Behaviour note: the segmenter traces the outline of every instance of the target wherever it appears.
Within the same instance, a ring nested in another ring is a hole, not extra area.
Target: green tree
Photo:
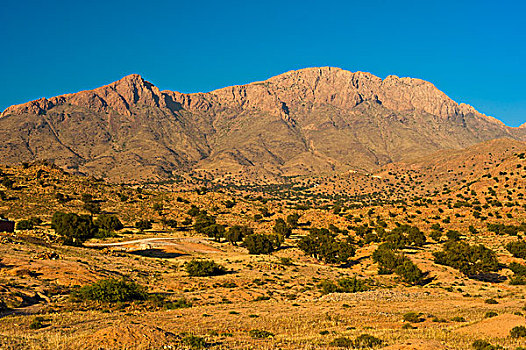
[[[350,242],[336,239],[335,235],[325,228],[319,229],[313,228],[308,235],[302,238],[298,243],[298,248],[300,249],[306,254],[330,264],[347,263],[351,257],[355,255],[355,249]]]
[[[86,240],[95,236],[97,228],[93,223],[92,218],[88,215],[79,215],[72,213],[55,212],[52,218],[52,227],[62,240],[64,244],[80,246]]]

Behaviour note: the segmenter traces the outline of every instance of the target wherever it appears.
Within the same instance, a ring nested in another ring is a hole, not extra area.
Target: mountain
[[[503,137],[526,141],[526,128],[510,128],[497,120],[479,113],[469,105],[456,103],[430,83],[419,79],[401,78],[392,75],[382,79],[369,73],[348,71],[337,68],[323,67],[288,72],[261,82],[229,87],[206,93],[185,94],[171,91],[162,91],[138,75],[131,75],[111,84],[92,90],[29,102],[7,108],[0,116],[0,159],[9,164],[39,160],[48,160],[71,171],[89,174],[120,182],[161,180],[182,172],[204,172],[220,175],[250,174],[255,179],[297,175],[331,173],[350,170],[373,171],[386,164],[418,158],[443,149],[461,149],[480,142]]]

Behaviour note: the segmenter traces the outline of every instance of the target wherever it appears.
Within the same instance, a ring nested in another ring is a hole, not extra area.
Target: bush
[[[224,226],[217,224],[211,224],[211,225],[204,227],[200,232],[205,234],[209,237],[214,239],[215,241],[220,242],[221,240],[225,235],[226,230]]]
[[[464,242],[449,241],[445,243],[443,251],[435,252],[433,254],[435,263],[452,267],[460,271],[465,275],[469,277],[475,277],[478,275],[487,273],[498,270],[499,264],[496,255],[494,251],[482,245],[470,245]]]
[[[60,237],[64,244],[79,246],[88,239],[94,237],[97,231],[97,227],[93,224],[92,219],[89,215],[79,215],[72,213],[55,212],[52,218],[52,222],[51,226]]]
[[[283,219],[279,218],[275,220],[275,224],[273,228],[273,232],[278,235],[280,235],[288,238],[292,232],[292,230]]]
[[[106,230],[111,232],[112,231],[117,231],[123,229],[124,227],[123,225],[116,215],[106,214],[100,214],[94,222],[96,226],[100,229]]]
[[[519,258],[526,259],[526,242],[524,241],[516,241],[514,242],[510,242],[505,246],[508,251],[515,257]]]
[[[480,339],[473,342],[472,347],[476,350],[491,350],[502,349],[502,347],[498,346],[494,346],[488,342],[483,340],[480,340]]]
[[[353,341],[350,339],[346,337],[338,337],[331,341],[329,345],[335,347],[340,347],[349,348],[353,347]]]
[[[16,230],[29,230],[33,229],[34,226],[32,221],[30,220],[22,220],[16,223]]]
[[[43,323],[47,320],[45,318],[40,316],[36,316],[32,321],[29,326],[29,328],[35,330],[43,328],[47,326],[47,325]]]
[[[225,235],[226,240],[232,244],[237,246],[237,242],[241,241],[246,237],[253,234],[254,230],[251,227],[245,226],[236,225],[229,228]]]
[[[269,254],[279,247],[280,243],[277,237],[269,235],[259,234],[252,234],[244,238],[243,244],[248,250],[250,254]]]
[[[98,281],[92,284],[84,286],[72,292],[72,299],[78,301],[87,300],[107,302],[123,302],[137,300],[144,300],[148,296],[143,287],[134,282],[123,279],[115,279],[111,278]]]
[[[404,313],[403,319],[404,321],[412,323],[418,323],[424,321],[424,320],[421,316],[423,315],[420,313],[413,312],[409,312],[405,314]]]
[[[336,281],[336,283],[332,281],[328,280],[322,281],[318,286],[321,290],[322,294],[337,293],[352,293],[359,292],[367,290],[365,283],[361,280],[360,280],[355,277],[351,278],[342,278]]]
[[[185,263],[184,267],[189,276],[200,277],[212,276],[219,275],[226,273],[226,271],[224,267],[216,263],[212,260],[203,260],[193,259],[190,261]]]
[[[388,243],[384,243],[377,248],[372,256],[373,262],[378,263],[378,274],[390,274],[394,272],[401,277],[404,282],[415,285],[423,283],[424,273],[408,258],[403,255],[399,254],[392,250],[390,245]]]
[[[490,311],[486,312],[484,317],[486,318],[490,318],[493,317],[498,316],[498,313],[497,313],[493,311]]]
[[[256,338],[256,339],[273,337],[274,335],[273,333],[263,330],[254,329],[249,332],[249,334],[252,338]]]
[[[350,242],[336,239],[335,235],[325,228],[319,229],[314,228],[310,230],[309,234],[301,239],[298,243],[298,248],[300,249],[306,254],[330,264],[347,263],[351,257],[355,255],[355,249]]]
[[[510,332],[510,336],[513,338],[517,338],[526,337],[526,327],[524,326],[515,326]]]
[[[371,335],[366,334],[362,334],[355,339],[354,343],[354,347],[357,348],[372,348],[376,346],[380,346],[383,342],[382,340],[378,338]]]
[[[141,232],[145,230],[153,228],[152,227],[152,221],[150,220],[140,220],[135,223],[135,227],[141,231]]]
[[[191,335],[189,335],[182,338],[181,341],[184,345],[191,348],[192,349],[200,349],[208,347],[208,345],[205,340],[204,338],[197,336]]]

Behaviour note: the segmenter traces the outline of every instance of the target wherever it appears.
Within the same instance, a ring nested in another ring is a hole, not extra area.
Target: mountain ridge
[[[8,107],[0,116],[0,154],[7,163],[49,159],[68,169],[119,181],[136,180],[140,181],[168,178],[179,172],[204,171],[214,173],[253,173],[255,178],[298,175],[354,169],[373,170],[385,164],[429,154],[436,150],[463,148],[478,142],[504,137],[526,140],[526,129],[508,127],[496,119],[477,112],[472,106],[457,103],[429,82],[413,78],[400,78],[392,74],[384,79],[365,72],[352,72],[332,67],[315,67],[286,72],[263,81],[227,87],[204,93],[183,93],[160,89],[137,74],[131,74],[119,80],[92,90],[46,98]]]

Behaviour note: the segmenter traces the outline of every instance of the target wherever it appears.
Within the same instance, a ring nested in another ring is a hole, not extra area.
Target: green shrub
[[[174,301],[170,301],[165,303],[164,306],[167,309],[174,309],[189,308],[193,306],[193,304],[184,298],[182,298]]]
[[[337,293],[352,293],[359,292],[367,290],[365,283],[361,280],[360,280],[355,277],[350,278],[342,278],[334,282],[329,280],[325,280],[321,282],[318,286],[319,289],[321,289],[322,294]]]
[[[185,263],[184,267],[189,276],[200,277],[212,276],[219,275],[226,273],[226,271],[224,267],[216,263],[212,260],[203,260],[193,259],[190,261]]]
[[[490,299],[486,299],[485,302],[487,304],[498,304],[498,303],[495,299],[491,298]]]
[[[524,326],[515,326],[510,332],[510,336],[513,338],[517,338],[526,337],[526,327]]]
[[[479,340],[481,339],[477,340],[472,343],[472,347],[476,350],[492,350],[503,349],[503,348],[499,346],[495,346],[484,340]]]
[[[301,239],[298,243],[298,248],[300,249],[306,254],[330,264],[347,263],[355,254],[355,249],[351,242],[349,241],[340,240],[336,239],[335,235],[325,228],[319,229],[314,228],[310,230],[309,234]]]
[[[353,347],[353,341],[350,339],[346,337],[338,337],[331,341],[329,345],[335,347],[340,347],[349,348]]]
[[[245,237],[243,244],[248,250],[250,254],[269,254],[279,247],[281,243],[277,237],[272,235],[258,234],[253,234]]]
[[[382,340],[378,338],[371,335],[366,334],[362,334],[355,339],[354,343],[354,347],[357,348],[372,348],[378,346],[380,346],[383,342]]]
[[[51,226],[60,237],[64,244],[80,246],[86,240],[94,237],[97,231],[97,227],[93,224],[92,219],[89,215],[79,215],[72,213],[55,212],[52,218],[52,222]]]
[[[524,241],[516,241],[514,242],[510,242],[505,246],[508,251],[515,257],[519,258],[526,259],[526,242]]]
[[[263,330],[254,329],[249,332],[249,335],[253,338],[259,339],[264,338],[274,337],[274,334],[270,332]]]
[[[198,336],[192,335],[187,335],[181,339],[181,342],[186,346],[191,348],[192,349],[200,349],[208,347],[208,345],[205,340],[204,338]]]
[[[496,255],[494,251],[482,245],[470,245],[464,242],[449,241],[443,245],[445,250],[433,253],[435,263],[452,267],[460,271],[465,275],[469,277],[475,277],[478,275],[487,273],[498,270],[499,264]]]
[[[282,218],[279,218],[275,220],[275,224],[273,228],[273,230],[274,234],[283,236],[284,237],[289,237],[292,232],[292,230]]]
[[[141,231],[147,230],[152,228],[152,221],[150,220],[140,220],[135,223],[135,227]]]
[[[409,312],[405,314],[404,313],[403,319],[404,321],[412,323],[418,323],[424,321],[424,320],[421,316],[423,315],[420,313],[413,312]]]
[[[32,221],[30,220],[22,220],[16,223],[16,230],[29,230],[33,229],[34,226]]]
[[[123,302],[137,300],[144,300],[148,296],[143,287],[134,282],[123,279],[115,279],[111,278],[98,281],[89,285],[84,286],[78,289],[73,291],[71,295],[73,300],[78,301],[87,300],[107,302]]]
[[[225,235],[226,240],[232,244],[235,245],[246,237],[253,234],[254,232],[253,228],[246,226],[245,226],[236,225],[229,228]]]
[[[498,313],[493,311],[489,311],[487,312],[486,312],[484,317],[486,318],[490,318],[493,317],[498,316]]]
[[[40,316],[36,316],[32,321],[29,326],[29,328],[35,330],[43,328],[47,326],[44,322],[47,320],[45,318]]]
[[[100,229],[106,230],[111,232],[112,231],[117,231],[123,229],[124,227],[123,225],[116,215],[108,214],[100,214],[94,222],[96,226]]]

